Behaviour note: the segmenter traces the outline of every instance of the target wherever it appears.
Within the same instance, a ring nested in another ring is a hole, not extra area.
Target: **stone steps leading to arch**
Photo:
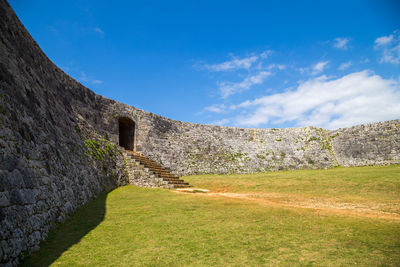
[[[188,183],[181,179],[153,161],[136,152],[125,150],[124,157],[126,162],[127,170],[129,177],[129,182],[132,184],[143,187],[151,187],[174,188],[183,188],[192,187]]]

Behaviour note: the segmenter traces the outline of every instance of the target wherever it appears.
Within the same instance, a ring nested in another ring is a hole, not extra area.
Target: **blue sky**
[[[177,120],[200,123],[242,127],[293,127],[310,125],[333,129],[363,123],[400,118],[400,15],[400,1],[340,1],[102,1],[74,1],[16,0],[9,2],[25,26],[51,60],[70,75],[95,92],[112,99]]]

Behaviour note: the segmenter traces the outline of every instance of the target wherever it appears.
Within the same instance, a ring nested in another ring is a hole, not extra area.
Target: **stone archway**
[[[118,121],[119,123],[119,145],[127,150],[129,150],[134,151],[135,129],[135,122],[132,120],[126,117],[120,117]]]

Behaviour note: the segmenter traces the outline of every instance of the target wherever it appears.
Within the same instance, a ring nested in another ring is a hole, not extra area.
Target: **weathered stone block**
[[[7,192],[0,192],[0,208],[5,207],[10,205],[10,199],[9,192],[5,191]]]

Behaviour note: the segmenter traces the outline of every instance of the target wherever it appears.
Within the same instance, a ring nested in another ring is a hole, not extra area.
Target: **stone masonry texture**
[[[314,127],[279,129],[256,129],[213,126],[174,121],[97,95],[67,75],[50,61],[29,34],[5,0],[0,0],[0,265],[16,266],[20,258],[39,248],[40,241],[46,238],[50,229],[88,201],[99,194],[129,183],[128,173],[123,155],[123,149],[118,146],[119,138],[118,118],[125,117],[135,122],[135,146],[137,151],[179,176],[208,173],[248,173],[281,170],[331,168],[337,166],[355,166],[400,163],[400,120],[361,125],[332,131]],[[157,181],[146,180],[142,177],[135,177],[136,181],[151,187],[156,186]]]

